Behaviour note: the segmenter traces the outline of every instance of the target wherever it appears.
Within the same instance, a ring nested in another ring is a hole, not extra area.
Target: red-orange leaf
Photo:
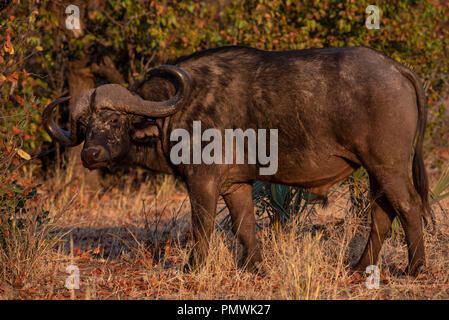
[[[9,35],[7,35],[7,40],[4,44],[4,51],[12,55],[13,53],[14,55],[14,49],[12,43],[11,43]]]
[[[22,132],[23,131],[19,129],[15,126],[13,126],[12,134],[15,135],[20,135]]]
[[[18,95],[15,96],[17,102],[21,105],[23,106],[24,104],[24,99]]]
[[[7,76],[8,81],[13,82],[17,81],[19,77],[18,73],[16,72],[13,73]]]

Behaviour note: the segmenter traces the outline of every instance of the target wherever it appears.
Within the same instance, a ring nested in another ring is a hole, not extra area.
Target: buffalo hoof
[[[260,262],[252,262],[254,263],[249,263],[243,266],[243,267],[246,271],[258,276],[263,277],[265,277],[267,273],[262,263]]]
[[[351,275],[355,273],[362,275],[366,274],[366,266],[363,266],[359,264],[354,265],[350,267],[349,268],[349,264],[346,264],[346,270],[348,271],[349,275]]]
[[[348,278],[343,281],[342,284],[346,285],[353,284],[360,284],[366,281],[367,275],[366,277],[366,273],[357,271],[350,271],[349,274]]]
[[[200,267],[192,263],[188,263],[184,264],[184,265],[182,269],[184,273],[191,273],[199,270],[200,268]]]
[[[204,261],[199,263],[194,260],[191,255],[188,263],[186,263],[183,267],[183,272],[186,273],[190,273],[196,271],[197,271],[204,265]]]
[[[393,264],[388,265],[387,269],[386,269],[389,275],[395,277],[402,277],[406,275],[406,273],[403,268],[398,267],[396,264],[392,263]]]
[[[191,265],[187,263],[187,264],[184,265],[182,269],[184,273],[189,273],[193,271],[193,269]]]
[[[415,278],[420,279],[425,279],[429,276],[429,272],[426,267],[427,266],[421,265],[418,266],[413,268],[409,268],[411,267],[407,266],[404,272],[404,275]]]

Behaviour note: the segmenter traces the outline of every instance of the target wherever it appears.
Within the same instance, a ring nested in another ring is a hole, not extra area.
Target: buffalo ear
[[[141,120],[133,123],[133,126],[131,136],[133,140],[139,143],[149,143],[154,142],[158,140],[160,136],[160,131],[158,126],[156,122],[152,120],[147,120],[141,119]]]

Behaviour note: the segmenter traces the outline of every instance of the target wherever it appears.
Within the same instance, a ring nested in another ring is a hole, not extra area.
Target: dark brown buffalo
[[[62,98],[54,101],[44,110],[43,119],[48,132],[55,140],[72,147],[84,141],[82,159],[86,168],[112,167],[119,164],[138,165],[157,171],[179,175],[186,184],[191,201],[193,233],[196,244],[190,258],[190,266],[197,266],[203,262],[208,250],[210,236],[213,229],[218,196],[222,195],[232,215],[234,230],[244,247],[246,265],[251,269],[256,268],[262,258],[255,237],[255,220],[251,195],[252,182],[262,180],[304,188],[323,196],[333,184],[340,182],[362,165],[368,171],[374,204],[370,237],[362,256],[354,269],[364,271],[367,266],[375,263],[393,219],[398,216],[405,230],[409,257],[409,273],[416,274],[425,264],[425,256],[421,218],[429,213],[428,196],[428,184],[423,159],[422,149],[426,120],[425,96],[421,82],[417,75],[405,66],[371,49],[363,47],[332,48],[277,52],[268,52],[246,47],[225,47],[198,52],[179,59],[172,64],[152,69],[147,80],[133,93],[120,85],[108,84],[85,92],[78,98],[72,112],[70,132],[65,131],[54,124],[52,112],[57,104],[69,98]],[[172,129],[183,128],[191,133],[193,120],[200,120],[203,131],[207,128],[278,129],[279,149],[278,169],[275,175],[259,175],[260,164],[219,165],[193,164],[173,165],[169,156],[171,147],[176,143],[169,139]],[[408,165],[414,146],[413,184],[410,180]]]

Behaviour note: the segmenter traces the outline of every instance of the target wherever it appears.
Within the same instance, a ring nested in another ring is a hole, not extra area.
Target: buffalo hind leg
[[[402,169],[398,168],[393,169],[382,167],[376,167],[374,173],[374,177],[379,184],[379,186],[387,199],[390,206],[394,209],[398,216],[404,229],[408,248],[408,256],[409,264],[406,271],[412,275],[417,275],[425,265],[425,257],[421,210],[423,210],[422,202],[419,195],[412,184],[409,177],[407,167]]]
[[[242,259],[244,267],[251,272],[258,272],[261,260],[262,260],[260,250],[258,246],[255,231],[255,221],[254,210],[252,200],[252,186],[248,184],[240,184],[236,190],[223,196],[223,197],[228,208],[232,219],[232,227],[235,234],[243,246],[243,254]]]
[[[391,227],[392,222],[396,214],[393,208],[389,205],[388,201],[384,195],[377,194],[379,190],[374,183],[371,183],[371,192],[372,196],[375,201],[371,210],[371,229],[368,241],[362,254],[357,264],[351,269],[354,271],[365,272],[367,266],[376,264],[380,252],[384,241]]]

